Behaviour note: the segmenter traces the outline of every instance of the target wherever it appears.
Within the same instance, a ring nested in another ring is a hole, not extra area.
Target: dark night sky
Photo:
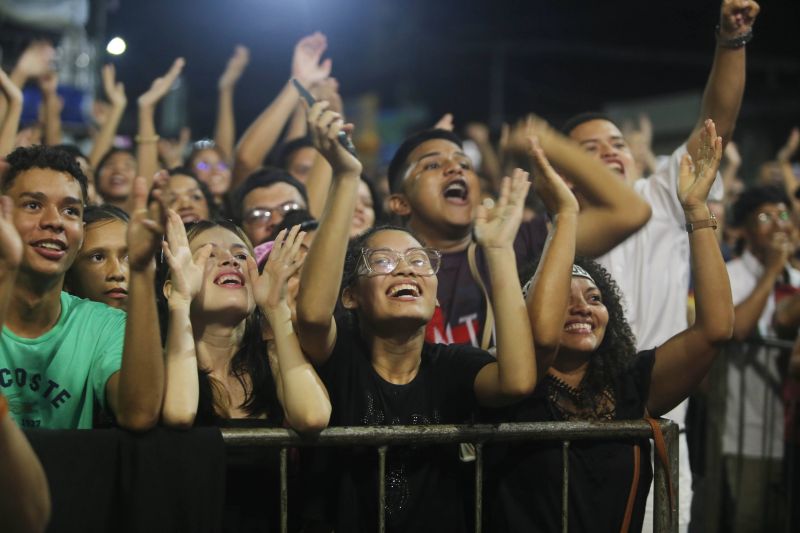
[[[410,101],[424,103],[434,115],[452,110],[459,121],[489,118],[492,57],[501,45],[505,62],[503,110],[506,119],[533,110],[556,122],[577,111],[600,107],[607,102],[701,89],[707,76],[713,51],[713,29],[718,17],[719,2],[708,0],[680,0],[675,2],[562,0],[557,2],[496,0],[492,2],[421,0],[120,0],[108,17],[108,36],[120,34],[128,43],[128,52],[116,61],[131,101],[180,54],[187,58],[185,76],[190,86],[189,115],[196,136],[210,134],[215,114],[216,80],[236,42],[251,48],[251,61],[235,95],[239,132],[271,99],[288,76],[292,48],[298,37],[318,29],[328,35],[329,53],[345,97],[377,89],[384,107]],[[753,43],[748,48],[749,66],[746,108],[759,112],[765,104],[796,98],[800,84],[800,41],[795,26],[800,17],[800,0],[764,0]],[[799,120],[798,102],[785,116],[786,123]]]

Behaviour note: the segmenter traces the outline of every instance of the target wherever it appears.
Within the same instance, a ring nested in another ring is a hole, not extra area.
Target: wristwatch
[[[694,230],[710,227],[715,230],[717,229],[717,219],[712,212],[709,219],[702,220],[693,222],[687,222],[685,227],[687,232],[691,234]]]

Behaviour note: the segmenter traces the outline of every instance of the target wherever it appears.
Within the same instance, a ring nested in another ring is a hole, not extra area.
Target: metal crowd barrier
[[[728,401],[728,370],[730,351],[735,348],[739,357],[753,355],[753,350],[762,347],[775,348],[769,352],[769,356],[777,358],[791,353],[794,342],[775,338],[759,338],[737,343],[730,343],[717,357],[709,375],[709,388],[707,410],[708,422],[706,426],[705,461],[704,515],[702,523],[703,533],[717,533],[723,531],[723,518],[731,515],[732,507],[736,502],[728,501],[724,462],[725,458],[722,445]],[[793,532],[791,506],[795,504],[792,479],[796,461],[790,447],[784,451],[784,467],[787,507],[785,524],[781,531]],[[766,440],[775,424],[784,424],[783,412],[777,413],[771,411],[765,388],[762,418],[767,426],[764,432]],[[744,428],[743,400],[747,392],[745,378],[739,380],[739,402],[738,453],[735,457],[740,459],[744,456],[742,452]],[[762,455],[763,460],[766,456],[766,450]],[[766,525],[767,516],[763,518]]]
[[[287,453],[289,448],[302,447],[370,446],[377,448],[378,474],[378,531],[383,533],[385,529],[385,468],[386,452],[389,446],[456,443],[474,443],[476,450],[475,473],[475,531],[480,533],[482,526],[483,494],[483,447],[486,443],[520,441],[544,441],[561,440],[564,460],[562,483],[562,532],[568,532],[568,501],[569,445],[574,440],[606,440],[624,438],[647,438],[652,436],[652,428],[644,420],[608,422],[560,422],[510,423],[494,425],[457,425],[346,427],[329,428],[312,437],[301,436],[292,430],[257,428],[222,428],[221,432],[227,447],[242,448],[265,447],[280,448],[280,528],[285,533],[288,529]],[[666,475],[660,461],[656,460],[654,476],[655,496],[654,533],[678,532],[678,515],[677,504],[671,509]],[[659,420],[666,445],[671,479],[675,490],[674,501],[678,502],[678,426],[670,420]]]

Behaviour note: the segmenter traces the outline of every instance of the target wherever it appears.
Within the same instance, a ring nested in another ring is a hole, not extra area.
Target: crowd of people
[[[683,425],[689,395],[701,397],[717,354],[724,353],[728,384],[723,439],[725,491],[734,510],[725,526],[736,532],[778,530],[788,521],[791,478],[782,456],[798,449],[796,411],[800,365],[800,344],[787,360],[753,338],[795,338],[800,325],[799,186],[792,161],[800,145],[798,129],[750,187],[737,175],[741,162],[732,139],[744,93],[746,51],[760,7],[752,0],[722,0],[713,60],[696,126],[670,156],[653,155],[649,122],[627,133],[604,113],[578,113],[558,130],[533,114],[504,129],[498,147],[491,144],[486,126],[471,125],[464,131],[480,154],[475,165],[450,116],[404,139],[381,178],[367,176],[349,140],[356,126],[347,122],[322,33],[311,34],[297,42],[285,86],[237,139],[233,93],[249,61],[249,50],[238,46],[220,78],[214,140],[161,139],[154,112],[185,66],[181,57],[137,99],[138,121],[134,150],[114,145],[128,99],[112,65],[103,68],[104,109],[87,154],[76,144],[64,144],[51,45],[37,40],[22,53],[8,75],[0,70],[0,153],[3,157],[0,217],[0,485],[19,498],[0,499],[0,510],[22,531],[43,529],[50,504],[45,476],[19,428],[86,429],[111,424],[130,431],[232,425],[243,419],[311,434],[329,427],[586,420],[611,421],[667,416]],[[569,449],[569,531],[639,531],[653,526],[647,502],[652,476],[649,439],[574,442]],[[386,522],[388,531],[468,531],[474,524],[464,472],[465,448],[442,446],[390,447],[386,461]],[[535,442],[487,447],[485,531],[557,531],[562,527],[561,443]],[[306,451],[293,459],[303,496],[294,529],[307,531],[373,531],[377,522],[376,465],[362,448]],[[703,471],[692,464],[682,437],[679,501],[681,531],[702,531]],[[20,125],[23,86],[37,82],[44,98],[39,123]],[[317,102],[306,102],[293,80],[309,90]],[[777,413],[777,423],[765,424],[766,411]]]

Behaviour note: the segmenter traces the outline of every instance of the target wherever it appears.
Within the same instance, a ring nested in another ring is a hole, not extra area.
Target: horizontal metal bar
[[[301,435],[289,429],[255,428],[220,428],[225,444],[233,447],[270,446],[287,446],[308,447],[353,445],[372,446],[436,443],[531,441],[580,440],[594,439],[603,440],[634,437],[645,438],[652,436],[650,425],[642,420],[631,421],[597,422],[583,421],[487,424],[473,425],[366,426],[328,428],[315,435]],[[668,420],[660,420],[663,428],[675,423]]]

